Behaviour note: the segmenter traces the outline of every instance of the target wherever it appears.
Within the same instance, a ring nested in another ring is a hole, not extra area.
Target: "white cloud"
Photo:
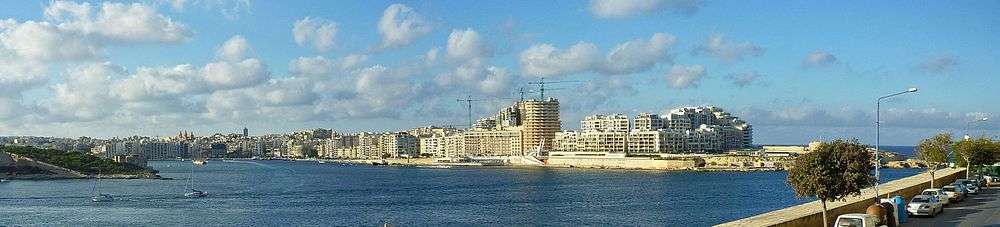
[[[319,98],[317,94],[313,90],[313,81],[305,78],[287,78],[274,80],[269,83],[257,89],[253,94],[257,96],[256,99],[261,101],[262,104],[273,106],[283,106],[306,105],[311,104]]]
[[[425,35],[431,31],[431,26],[423,17],[411,8],[401,4],[393,4],[386,8],[378,24],[378,32],[383,36],[381,48],[393,48],[407,45],[414,41],[415,39]]]
[[[478,32],[475,31],[470,28],[463,31],[461,30],[453,30],[448,39],[446,52],[449,58],[462,60],[475,59],[492,56],[492,52],[491,48],[485,44]]]
[[[486,94],[499,95],[505,94],[510,91],[512,85],[512,81],[506,69],[494,66],[490,66],[492,67],[487,68],[485,78],[479,82],[479,91],[480,91]]]
[[[190,39],[191,32],[186,29],[185,25],[173,21],[169,18],[160,14],[152,7],[137,3],[128,4],[116,3],[102,3],[99,8],[86,3],[78,3],[62,1],[55,1],[45,8],[44,13],[46,21],[27,21],[20,23],[12,19],[2,20],[0,28],[0,49],[6,49],[25,59],[40,61],[57,61],[66,60],[73,61],[98,59],[106,46],[121,45],[136,43],[180,43]]]
[[[216,89],[231,89],[247,87],[259,84],[267,81],[269,74],[266,66],[259,59],[248,59],[238,62],[215,62],[205,65],[201,72],[204,76],[209,85]]]
[[[48,70],[46,65],[41,62],[17,58],[14,53],[0,48],[0,92],[0,97],[11,97],[19,95],[23,91],[45,84],[47,80],[46,74]]]
[[[112,78],[126,74],[125,68],[108,63],[103,63],[101,64],[95,64],[74,68],[67,71],[66,81],[52,86],[55,93],[55,101],[49,105],[49,109],[55,114],[73,121],[85,121],[98,120],[107,117],[112,113],[119,102],[113,101],[110,92],[109,85]]]
[[[549,44],[540,44],[534,45],[521,52],[520,57],[521,68],[524,74],[528,76],[545,77],[577,73],[589,70],[596,64],[601,62],[599,50],[593,43],[580,42],[564,50],[560,50]]]
[[[712,35],[706,42],[706,43],[696,48],[693,53],[697,55],[703,55],[718,58],[728,62],[735,62],[740,61],[749,56],[759,56],[763,54],[764,50],[763,48],[749,42],[734,42],[726,40],[722,35]]]
[[[959,62],[957,58],[952,56],[936,56],[928,59],[920,65],[920,68],[927,72],[935,74],[942,74],[947,73],[951,71],[959,65]]]
[[[185,64],[176,66],[169,68],[156,68],[142,67],[138,69],[136,73],[126,78],[115,81],[112,87],[112,94],[116,97],[123,100],[132,102],[156,100],[166,98],[175,98],[185,95],[193,95],[207,92],[209,89],[198,69],[191,65]]]
[[[328,59],[322,56],[308,57],[300,57],[294,60],[289,63],[289,71],[296,75],[328,77],[336,73],[344,73],[357,68],[366,62],[368,58],[368,55],[355,54],[351,54],[338,59]]]
[[[104,45],[82,35],[76,33],[63,30],[47,22],[40,22],[29,21],[19,24],[15,24],[4,30],[0,34],[0,41],[6,49],[12,50],[17,55],[29,60],[42,61],[73,60],[86,60],[96,58],[103,49]]]
[[[667,50],[676,43],[676,37],[663,33],[655,33],[648,40],[636,39],[616,45],[605,57],[601,59],[600,52],[594,44],[585,42],[580,42],[565,50],[558,49],[549,44],[540,44],[532,46],[521,53],[520,60],[523,72],[530,76],[549,76],[571,74],[592,71],[610,75],[632,74],[649,70],[658,63],[671,61]]]
[[[310,46],[321,52],[329,51],[333,46],[338,30],[337,23],[320,18],[306,17],[295,22],[292,31],[295,42],[300,46]]]
[[[703,0],[591,0],[589,10],[596,16],[604,18],[621,18],[628,17],[655,12],[668,9],[680,14],[689,15],[693,14],[703,6]]]
[[[705,68],[700,65],[692,65],[688,66],[680,65],[674,65],[667,74],[666,77],[669,87],[679,89],[684,89],[698,86],[701,79],[705,76],[706,72]]]
[[[608,53],[603,71],[607,74],[629,74],[644,71],[649,69],[657,63],[664,60],[667,56],[667,50],[676,43],[676,37],[668,34],[660,33],[656,33],[647,40],[637,39],[619,44]]]
[[[831,53],[821,50],[817,50],[810,53],[806,57],[803,61],[803,65],[808,66],[820,67],[827,66],[831,65],[836,63],[838,59]]]
[[[88,3],[78,3],[62,1],[56,1],[44,10],[46,19],[59,23],[60,29],[95,35],[101,38],[124,42],[148,42],[175,43],[189,40],[191,34],[183,24],[175,22],[171,19],[159,13],[153,7],[138,3],[129,4],[104,2],[97,11]]]
[[[251,48],[247,40],[243,36],[237,35],[232,37],[221,45],[216,51],[216,56],[223,60],[232,61],[239,61],[244,59],[247,57],[247,53]]]

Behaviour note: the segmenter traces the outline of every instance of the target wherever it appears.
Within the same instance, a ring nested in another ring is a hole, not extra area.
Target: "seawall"
[[[574,156],[568,157],[550,156],[547,161],[547,166],[556,167],[596,168],[623,169],[644,169],[667,170],[689,170],[704,165],[703,159],[697,158],[673,159],[662,159],[623,157],[588,157]]]
[[[720,224],[715,226],[789,226],[822,226],[822,207],[819,201],[811,202],[765,213],[750,217]],[[907,202],[915,195],[919,194],[924,189],[930,188],[930,174],[925,172],[917,175],[885,183],[879,186],[880,199],[888,195],[902,195]],[[852,196],[843,201],[828,202],[828,219],[833,220],[839,215],[849,213],[863,213],[867,207],[875,203],[873,188],[862,190],[861,196]],[[959,178],[964,178],[964,168],[947,168],[936,171],[934,184],[938,187],[948,184]]]

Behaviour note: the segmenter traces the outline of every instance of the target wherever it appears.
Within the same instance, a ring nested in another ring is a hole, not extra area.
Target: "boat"
[[[323,164],[327,163],[328,162],[322,160],[318,161],[318,163]]]
[[[204,165],[205,162],[204,159],[195,159],[193,160],[192,161],[191,174],[189,180],[189,188],[191,191],[184,194],[185,197],[190,198],[198,198],[207,196],[208,194],[207,192],[196,189],[194,185],[195,171],[195,167],[197,166]]]
[[[206,192],[195,189],[194,190],[192,187],[191,192],[185,193],[184,196],[188,198],[198,198],[207,196],[209,194]]]
[[[0,183],[2,183],[7,181],[9,181],[4,178],[0,178]]]
[[[93,187],[93,191],[96,195],[91,197],[91,201],[94,202],[110,202],[114,200],[114,198],[111,194],[100,193],[98,185],[100,181],[100,177],[101,173],[100,169],[98,169],[98,173],[95,180]]]
[[[112,196],[108,194],[101,194],[91,197],[91,200],[94,202],[109,202],[114,200],[113,196]]]

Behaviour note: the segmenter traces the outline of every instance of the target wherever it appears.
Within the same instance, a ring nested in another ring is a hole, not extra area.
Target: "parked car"
[[[839,215],[836,220],[834,227],[882,227],[886,225],[878,225],[878,217],[868,214],[854,213]]]
[[[956,184],[960,183],[965,187],[968,194],[978,194],[979,188],[979,187],[975,181],[962,179],[957,181],[956,180]]]
[[[956,202],[964,200],[965,196],[965,195],[962,188],[959,188],[954,185],[949,185],[942,187],[942,189],[949,197],[950,202]]]
[[[906,211],[908,215],[913,216],[920,215],[931,216],[931,217],[935,216],[939,213],[943,212],[943,205],[937,196],[925,195],[917,195],[912,198],[910,202],[906,207]]]
[[[926,189],[922,191],[921,195],[925,195],[937,197],[939,201],[943,205],[948,205],[950,202],[950,197],[946,192],[939,188],[932,188],[930,189]]]
[[[963,198],[968,196],[970,193],[969,194],[969,190],[965,185],[965,184],[956,181],[951,184],[952,185],[961,190],[958,191],[962,192]]]

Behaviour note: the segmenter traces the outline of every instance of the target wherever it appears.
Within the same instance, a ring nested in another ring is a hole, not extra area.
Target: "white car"
[[[939,213],[943,212],[943,207],[938,198],[939,197],[927,195],[918,195],[913,197],[913,198],[907,206],[906,208],[907,214],[911,216],[922,215],[931,216],[931,217],[935,216]]]
[[[958,188],[954,185],[949,185],[942,187],[942,189],[949,197],[949,200],[951,200],[951,202],[956,202],[964,200],[964,193],[962,189]]]
[[[834,227],[880,227],[886,225],[877,225],[877,217],[873,215],[868,214],[856,213],[847,214],[839,215],[836,220]]]
[[[932,188],[930,189],[926,189],[922,191],[921,195],[927,195],[937,197],[939,201],[942,205],[948,205],[950,202],[950,197],[946,192],[939,188]]]

